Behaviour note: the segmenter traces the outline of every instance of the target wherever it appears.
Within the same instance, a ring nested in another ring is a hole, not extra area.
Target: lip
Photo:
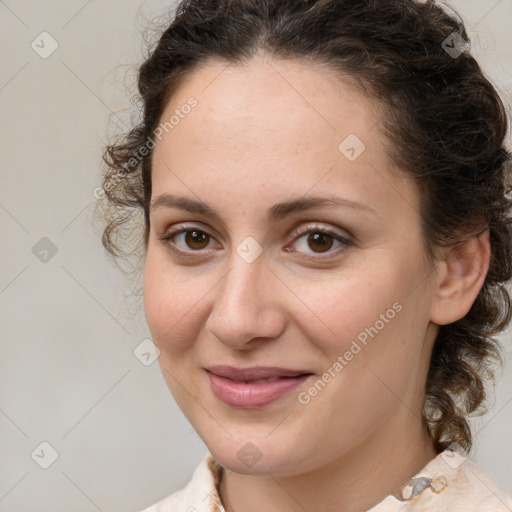
[[[212,391],[217,398],[229,406],[241,408],[260,408],[267,405],[292,391],[314,374],[305,370],[295,370],[277,367],[269,367],[257,366],[246,368],[238,368],[227,366],[213,366],[206,369],[209,378]],[[262,379],[273,379],[268,382],[254,382]]]

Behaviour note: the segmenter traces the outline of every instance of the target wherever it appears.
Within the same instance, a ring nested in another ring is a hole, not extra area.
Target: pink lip
[[[290,392],[312,375],[310,372],[273,367],[254,367],[242,369],[225,366],[215,366],[207,369],[212,391],[216,397],[228,405],[241,408],[255,408],[262,407]],[[250,382],[255,380],[277,378],[271,382]]]

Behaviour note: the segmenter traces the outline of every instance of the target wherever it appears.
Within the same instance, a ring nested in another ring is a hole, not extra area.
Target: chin
[[[279,454],[272,454],[270,458],[258,453],[250,453],[247,449],[243,456],[239,457],[239,453],[211,453],[214,457],[223,467],[232,472],[240,474],[258,476],[268,476],[269,473],[273,475],[281,474],[284,470],[286,474],[286,469],[282,466],[286,463],[281,458]]]
[[[299,454],[296,446],[288,446],[287,441],[290,442],[290,436],[282,439],[277,437],[272,440],[248,435],[237,438],[231,438],[225,442],[216,444],[207,439],[205,443],[216,461],[228,470],[240,474],[259,476],[268,476],[269,473],[276,476],[287,476],[295,473],[303,461],[308,458],[305,453]]]

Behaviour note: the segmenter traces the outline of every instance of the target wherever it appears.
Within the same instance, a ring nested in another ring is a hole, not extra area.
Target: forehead
[[[192,128],[197,137],[206,142],[220,138],[226,143],[234,138],[251,137],[257,142],[264,139],[268,145],[273,139],[278,146],[283,139],[289,144],[296,140],[298,144],[308,139],[312,148],[315,139],[335,143],[351,132],[362,136],[372,128],[382,115],[380,106],[377,102],[366,97],[343,77],[324,65],[303,60],[268,60],[264,57],[256,57],[243,65],[230,65],[220,61],[213,61],[203,65],[186,78],[172,96],[162,115],[162,121],[168,120],[176,110],[180,110],[192,95],[199,101],[185,122],[173,130],[176,136],[185,129]]]
[[[314,192],[342,189],[350,199],[359,200],[366,198],[378,203],[391,177],[383,177],[392,167],[385,150],[386,141],[377,126],[383,111],[380,104],[364,95],[354,85],[324,66],[300,61],[267,60],[258,56],[244,66],[215,61],[196,69],[173,94],[161,117],[162,124],[174,117],[178,122],[157,142],[153,156],[153,196],[175,187],[183,188],[188,183],[199,197],[215,192],[230,195],[237,191],[241,197],[255,196],[255,187],[277,196],[306,194],[314,188]],[[344,153],[347,139],[360,155],[353,161]],[[193,108],[183,108],[192,97],[198,102]]]

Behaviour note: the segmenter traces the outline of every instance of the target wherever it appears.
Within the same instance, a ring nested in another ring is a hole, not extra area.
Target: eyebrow
[[[372,213],[377,216],[377,212],[368,205],[337,196],[328,195],[320,197],[300,197],[288,201],[275,204],[267,210],[267,217],[269,221],[276,222],[292,214],[326,206],[338,206],[355,209],[366,212]],[[221,221],[221,216],[216,210],[206,203],[182,196],[176,196],[168,193],[157,196],[151,203],[150,208],[151,212],[163,207],[182,209],[192,213],[200,214]]]

